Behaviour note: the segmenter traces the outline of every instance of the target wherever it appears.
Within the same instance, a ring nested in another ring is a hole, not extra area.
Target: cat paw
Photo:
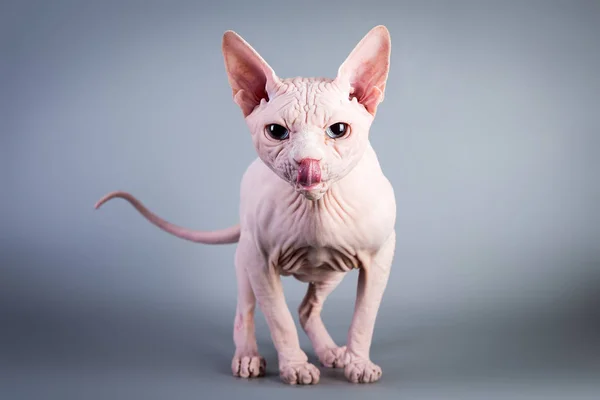
[[[319,382],[320,376],[320,371],[316,366],[310,363],[302,363],[298,364],[289,364],[280,368],[280,378],[286,383],[293,385],[297,384],[306,385],[315,384]]]
[[[324,350],[317,353],[319,360],[324,367],[331,368],[342,368],[346,365],[345,360],[346,346],[330,348]]]
[[[370,383],[378,381],[382,375],[382,369],[377,365],[373,363],[369,360],[353,360],[345,366],[344,373],[347,380],[354,383]]]
[[[249,378],[260,377],[265,375],[266,366],[266,362],[264,358],[258,355],[235,355],[232,361],[232,372],[235,377]]]

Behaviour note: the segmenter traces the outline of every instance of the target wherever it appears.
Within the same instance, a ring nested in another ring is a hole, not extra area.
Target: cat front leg
[[[265,375],[266,363],[265,359],[259,355],[256,339],[254,318],[256,299],[252,290],[249,280],[245,264],[237,252],[236,253],[235,266],[238,291],[238,297],[235,317],[234,322],[234,330],[233,335],[236,348],[231,367],[234,376],[245,378],[261,377]]]
[[[382,369],[370,360],[370,350],[376,317],[388,280],[395,248],[395,233],[394,231],[386,242],[368,264],[363,266],[359,272],[357,296],[354,314],[348,336],[344,373],[348,380],[355,383],[370,383],[379,380],[382,374]]]
[[[252,290],[268,325],[274,345],[278,353],[279,373],[282,380],[289,384],[315,384],[319,382],[320,372],[316,366],[308,362],[308,357],[300,347],[298,333],[290,311],[286,303],[280,275],[274,266],[270,266],[266,258],[260,254],[252,239],[243,237],[238,244],[239,259],[245,264]]]
[[[311,342],[319,360],[323,366],[331,368],[343,368],[346,346],[338,346],[327,331],[321,317],[321,312],[325,301],[329,294],[339,285],[345,274],[346,273],[336,272],[327,275],[324,279],[309,282],[307,292],[299,308],[299,318],[301,325]]]

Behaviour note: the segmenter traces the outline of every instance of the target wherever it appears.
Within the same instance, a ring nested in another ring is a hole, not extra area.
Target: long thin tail
[[[196,231],[181,227],[164,220],[147,209],[142,203],[129,193],[120,191],[116,191],[106,195],[94,205],[96,210],[106,202],[114,198],[118,197],[126,200],[130,203],[149,221],[161,229],[171,234],[183,239],[198,243],[211,244],[229,244],[238,242],[240,235],[240,228],[239,224],[221,230],[213,231]]]

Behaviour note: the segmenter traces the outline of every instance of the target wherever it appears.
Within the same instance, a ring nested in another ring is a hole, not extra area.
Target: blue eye
[[[276,124],[269,124],[266,128],[268,132],[271,137],[277,140],[282,140],[286,139],[289,135],[289,131],[284,127],[280,125]]]
[[[336,139],[342,137],[348,132],[349,128],[348,124],[340,122],[338,122],[328,127],[326,131],[327,135],[331,138]]]

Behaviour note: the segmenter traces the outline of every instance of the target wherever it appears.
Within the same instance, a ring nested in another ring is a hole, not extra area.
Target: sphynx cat
[[[255,306],[257,302],[266,319],[278,357],[280,378],[288,384],[317,384],[321,373],[300,347],[297,330],[282,291],[281,276],[293,276],[300,281],[308,283],[308,290],[299,308],[299,319],[323,367],[344,368],[345,378],[354,383],[370,383],[380,379],[383,370],[370,360],[370,350],[376,317],[387,282],[395,249],[396,204],[393,188],[383,173],[374,150],[369,141],[369,133],[378,105],[383,99],[390,61],[391,42],[388,30],[380,25],[370,30],[356,46],[339,68],[335,79],[303,78],[280,79],[267,63],[243,38],[233,31],[226,31],[221,44],[234,101],[241,109],[258,155],[243,175],[240,193],[239,224],[220,231],[194,231],[171,224],[151,212],[131,194],[119,191],[107,194],[96,205],[96,209],[115,196],[127,200],[154,225],[180,238],[204,244],[238,244],[234,261],[237,280],[238,296],[233,333],[235,352],[232,362],[232,375],[246,378],[264,376],[266,364],[258,351],[254,323]],[[355,308],[345,347],[338,346],[329,334],[320,316],[324,301],[347,273],[353,270],[359,271]]]

